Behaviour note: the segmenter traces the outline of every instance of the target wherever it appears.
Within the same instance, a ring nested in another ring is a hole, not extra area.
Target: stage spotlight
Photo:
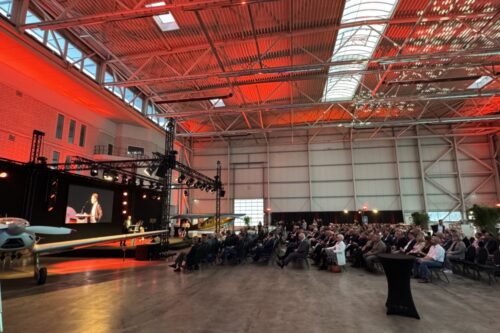
[[[346,209],[345,208],[343,212],[346,214],[347,214],[350,212]]]
[[[111,181],[113,180],[113,176],[107,171],[105,171],[104,170],[103,175],[104,180]]]
[[[186,176],[182,174],[178,177],[177,181],[180,185],[181,182],[182,184],[183,182],[186,178]]]
[[[124,191],[126,192],[123,192],[123,196],[126,196],[124,197],[128,196],[128,192]]]
[[[189,187],[190,187],[194,184],[195,180],[191,178],[190,178],[186,181],[186,185]]]
[[[125,207],[128,203],[127,201],[123,201],[122,203]]]
[[[8,173],[6,172],[0,172],[0,178],[7,178],[8,177]]]
[[[122,212],[123,215],[126,215],[127,213],[126,209],[125,211],[124,209]]]
[[[90,175],[93,176],[97,176],[98,174],[98,170],[97,166],[93,165],[91,166]]]
[[[157,198],[158,201],[162,199],[161,198],[159,195]]]
[[[144,193],[142,196],[143,199],[146,199],[147,197],[146,193],[145,195]]]

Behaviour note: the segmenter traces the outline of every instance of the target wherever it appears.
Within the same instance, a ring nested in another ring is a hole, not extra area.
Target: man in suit
[[[309,242],[306,238],[304,233],[300,232],[298,236],[299,242],[298,246],[294,251],[289,254],[282,260],[278,260],[277,263],[283,270],[284,266],[288,265],[289,262],[293,260],[300,259],[307,260],[307,258],[309,251]]]
[[[433,234],[435,234],[439,232],[442,233],[444,233],[445,229],[446,229],[443,223],[443,221],[441,218],[438,222],[438,224],[432,225],[431,228],[433,232]]]
[[[103,213],[101,206],[98,200],[100,198],[99,197],[98,193],[92,193],[91,198],[91,202],[92,206],[90,215],[90,223],[96,223],[100,221],[102,217]]]
[[[484,239],[485,247],[487,250],[489,254],[493,254],[494,252],[498,250],[499,246],[497,241],[490,232],[485,232],[484,235]]]
[[[373,272],[374,270],[374,265],[375,263],[378,259],[377,255],[386,252],[386,244],[381,240],[381,236],[379,234],[375,233],[372,237],[372,248],[367,252],[363,255],[367,270]]]

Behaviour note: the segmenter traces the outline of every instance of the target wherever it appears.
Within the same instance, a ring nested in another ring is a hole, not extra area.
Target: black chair
[[[471,245],[466,249],[465,258],[462,262],[461,260],[462,268],[462,273],[465,275],[472,275],[474,278],[474,272],[476,264],[475,262],[476,258],[476,251],[475,247]],[[472,274],[471,272],[472,269]]]
[[[434,276],[439,280],[440,280],[449,284],[450,281],[449,280],[445,272],[444,271],[444,261],[442,265],[438,267],[429,267],[430,273],[431,273],[430,276],[431,283],[433,280],[433,276]],[[444,259],[445,261],[446,259],[446,255]],[[442,278],[441,277],[441,276],[445,278],[444,279]]]
[[[476,268],[477,275],[478,279],[482,278],[480,272],[485,272],[488,276],[488,282],[490,285],[494,282],[496,282],[496,275],[500,270],[500,253],[498,250],[494,252],[493,257],[493,263],[488,263],[488,256],[489,258],[488,251],[484,248],[480,248],[478,252]]]

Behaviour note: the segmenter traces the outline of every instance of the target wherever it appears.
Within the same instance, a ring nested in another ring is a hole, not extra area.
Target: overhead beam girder
[[[140,86],[149,84],[201,80],[205,80],[211,78],[223,79],[264,74],[284,74],[288,75],[295,74],[304,74],[317,75],[326,70],[331,66],[341,66],[357,64],[362,64],[368,62],[372,64],[399,64],[410,63],[418,61],[439,61],[444,58],[454,57],[458,54],[461,57],[480,57],[500,55],[500,49],[495,48],[485,49],[470,50],[467,52],[451,52],[428,54],[416,54],[404,56],[392,57],[385,57],[368,59],[326,62],[322,64],[309,64],[249,69],[245,70],[218,72],[204,74],[184,75],[122,81],[107,82],[106,85],[111,86],[119,86],[123,87]],[[362,70],[355,69],[330,74],[332,75],[351,75],[368,73],[373,73],[373,70]]]
[[[371,20],[346,23],[338,25],[327,25],[318,27],[303,29],[296,29],[292,31],[258,33],[256,30],[256,38],[281,38],[285,39],[322,33],[333,32],[340,29],[366,25],[385,24],[395,25],[402,24],[411,24],[417,21],[418,17],[412,18],[401,18],[389,20]],[[150,57],[151,56],[163,56],[205,50],[211,46],[208,44],[199,44],[191,46],[181,47],[169,50],[161,50],[154,52],[142,53],[127,55],[120,57],[122,61],[126,61]],[[475,14],[454,15],[444,16],[434,16],[425,18],[422,22],[439,22],[452,21],[459,18],[464,19],[486,19],[492,17],[493,13],[477,13]],[[249,33],[237,39],[228,41],[220,40],[214,42],[215,47],[227,47],[255,41],[253,33]]]

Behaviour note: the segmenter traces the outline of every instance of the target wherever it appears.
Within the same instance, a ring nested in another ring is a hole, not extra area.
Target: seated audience
[[[297,248],[287,255],[283,260],[279,259],[277,260],[277,264],[282,268],[285,266],[287,266],[289,262],[293,260],[300,259],[307,260],[308,255],[309,251],[309,243],[305,236],[306,235],[302,232],[298,233],[298,238],[299,242]]]
[[[364,260],[366,267],[368,271],[373,272],[375,271],[374,266],[375,263],[378,259],[377,255],[386,252],[386,244],[381,240],[381,236],[378,234],[374,234],[372,237],[372,246],[370,250],[363,255]]]
[[[429,268],[438,267],[442,267],[444,262],[445,256],[445,252],[444,248],[440,244],[440,239],[434,235],[431,239],[431,246],[426,256],[422,258],[417,259],[415,262],[413,271],[414,277],[420,278],[419,282],[424,283],[428,283],[430,280],[430,273]]]
[[[452,267],[451,261],[456,260],[464,260],[465,258],[466,247],[465,243],[461,240],[459,235],[457,234],[459,233],[454,233],[452,237],[453,242],[452,243],[450,247],[446,252],[445,266],[447,269],[451,269]]]

